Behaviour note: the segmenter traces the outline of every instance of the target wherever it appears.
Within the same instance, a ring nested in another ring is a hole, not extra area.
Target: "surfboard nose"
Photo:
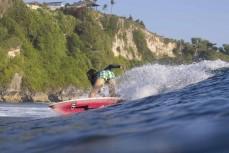
[[[55,108],[55,105],[51,104],[52,105],[49,105],[47,106],[53,109]]]

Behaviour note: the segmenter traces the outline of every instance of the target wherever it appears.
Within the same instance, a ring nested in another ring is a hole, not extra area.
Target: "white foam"
[[[200,82],[209,78],[213,76],[212,70],[214,70],[225,67],[229,67],[229,63],[219,60],[214,61],[204,61],[187,65],[172,66],[168,65],[152,64],[147,64],[141,67],[137,67],[130,70],[126,72],[118,78],[117,83],[117,93],[123,97],[131,100],[138,99],[148,96],[155,95],[163,92],[167,92],[182,88],[187,86],[193,84]]]
[[[37,118],[44,118],[48,117],[57,116],[58,114],[49,108],[47,104],[42,104],[36,103],[30,104],[32,103],[19,103],[15,104],[11,103],[0,103],[0,117],[6,116],[9,117],[20,117]]]

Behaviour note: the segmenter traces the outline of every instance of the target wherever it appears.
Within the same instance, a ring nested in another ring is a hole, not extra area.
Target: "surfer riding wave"
[[[116,68],[121,68],[119,69],[123,70],[126,68],[123,66],[115,64],[112,64],[110,65],[104,69],[98,72],[95,71],[97,70],[91,69],[87,72],[87,76],[93,87],[89,95],[89,98],[95,97],[97,93],[99,93],[101,88],[102,88],[105,83],[107,83],[109,88],[109,92],[111,97],[116,97],[115,88],[115,75],[111,70],[111,69]]]

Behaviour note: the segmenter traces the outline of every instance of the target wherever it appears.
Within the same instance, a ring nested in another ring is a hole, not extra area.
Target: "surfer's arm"
[[[125,67],[120,65],[114,64],[112,64],[110,65],[103,70],[110,70],[114,68],[119,68],[123,70],[125,69]]]

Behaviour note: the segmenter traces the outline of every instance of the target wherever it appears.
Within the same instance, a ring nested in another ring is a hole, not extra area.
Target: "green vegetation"
[[[111,15],[113,13],[112,10],[113,6],[115,3],[115,1],[113,0],[110,1],[111,5]]]
[[[107,4],[104,4],[103,8],[104,14],[106,10],[107,10],[108,6]]]
[[[1,53],[0,70],[0,89],[5,88],[10,82],[14,73],[19,72],[23,77],[23,83],[21,87],[36,91],[45,91],[69,85],[70,84],[81,87],[87,87],[89,84],[86,78],[85,71],[91,67],[91,61],[81,49],[83,45],[78,35],[74,32],[77,23],[74,17],[69,15],[64,15],[62,11],[51,12],[41,9],[36,11],[28,9],[21,1],[16,1],[16,3],[0,21],[0,55]],[[10,61],[6,55],[6,51],[17,46],[21,46],[21,55]],[[20,13],[20,16],[16,15]]]
[[[5,12],[6,9],[12,6],[13,2],[13,0],[1,0],[0,3],[1,3],[0,8],[0,15]]]
[[[147,62],[151,62],[155,60],[154,56],[147,46],[146,40],[144,34],[140,29],[133,32],[133,38],[142,59],[141,61],[127,60],[122,57],[114,57],[112,50],[112,44],[115,36],[121,28],[119,24],[120,18],[114,15],[102,15],[95,11],[84,9],[65,8],[64,10],[58,10],[53,12],[45,9],[32,10],[25,6],[21,0],[16,0],[13,5],[0,20],[0,90],[3,90],[11,82],[13,75],[17,72],[23,76],[22,84],[22,88],[32,91],[52,91],[70,85],[86,89],[90,86],[85,73],[91,68],[99,70],[112,63],[124,65],[130,68]],[[219,58],[229,62],[229,45],[224,44],[222,48],[217,48],[214,44],[200,38],[193,38],[191,43],[186,43],[183,41],[176,41],[178,47],[173,50],[177,58],[164,57],[162,62],[169,61],[192,62],[201,59],[206,59],[213,60]],[[139,20],[133,21],[131,15],[129,19],[124,19],[124,28],[127,29],[133,24],[139,27],[144,27],[144,23]],[[11,59],[7,56],[7,51],[18,47],[21,48],[21,55]],[[127,33],[122,33],[117,36],[127,43]],[[125,48],[135,57],[134,51],[131,47]],[[166,44],[175,40],[165,39]],[[119,70],[114,70],[119,74],[122,72]],[[121,51],[120,47],[116,50]]]
[[[133,33],[133,38],[138,50],[141,51],[142,56],[144,61],[148,61],[149,62],[153,60],[153,55],[149,48],[147,46],[147,42],[146,42],[144,34],[140,31],[142,30],[135,30]]]
[[[118,23],[119,19],[118,17],[113,15],[112,16],[106,15],[108,16],[104,16],[101,21],[102,24],[105,32],[109,34],[111,37],[115,35],[118,31],[119,30]]]
[[[191,41],[191,43],[186,43],[182,40],[176,41],[177,45],[177,49],[176,47],[173,51],[177,58],[176,57],[176,61],[180,63],[180,62],[185,63],[190,63],[202,60],[215,60],[220,59],[225,61],[229,61],[228,50],[229,48],[227,48],[229,45],[225,44],[221,47],[220,48],[216,47],[216,44],[210,42],[210,41],[200,38],[192,38]]]
[[[46,9],[32,10],[25,6],[23,2],[17,0],[12,8],[10,8],[0,21],[0,90],[4,89],[10,82],[15,72],[19,72],[23,76],[22,87],[24,89],[28,89],[32,91],[45,91],[54,90],[65,86],[72,85],[86,88],[90,86],[85,74],[89,68],[101,69],[112,63],[125,64],[123,65],[131,66],[131,64],[122,57],[115,57],[111,51],[114,34],[118,31],[117,27],[118,17],[114,16],[108,16],[104,17],[103,22],[105,28],[102,30],[100,26],[96,21],[93,12],[90,10],[83,10],[83,12],[79,12],[79,10],[59,10],[52,12]],[[21,55],[11,60],[7,56],[7,50],[21,46]],[[122,72],[117,70],[117,74]]]
[[[220,52],[224,54],[229,55],[229,44],[223,44],[223,48],[219,48]]]

